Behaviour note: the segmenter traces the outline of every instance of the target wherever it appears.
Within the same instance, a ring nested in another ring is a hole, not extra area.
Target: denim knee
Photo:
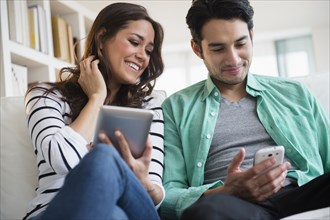
[[[112,146],[105,144],[96,144],[92,150],[88,153],[89,157],[93,157],[93,158],[97,157],[98,160],[108,160],[109,158],[120,159],[121,159],[121,157],[118,151]]]
[[[119,153],[115,147],[105,144],[101,143],[97,144],[93,147],[93,148],[90,153],[96,152],[99,153],[103,152],[102,153],[102,154],[118,157],[120,157]]]
[[[121,170],[123,165],[124,164],[122,159],[117,150],[113,147],[106,144],[96,144],[93,149],[87,154],[85,156],[78,165],[78,169],[80,170],[84,170],[84,172],[89,172],[90,174],[89,175],[93,176],[101,174],[104,176],[105,173],[108,173],[114,170]]]

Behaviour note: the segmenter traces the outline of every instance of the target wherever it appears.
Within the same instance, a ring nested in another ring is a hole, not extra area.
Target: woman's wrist
[[[101,106],[103,105],[105,100],[105,96],[104,96],[100,94],[94,94],[89,97],[89,101],[91,101],[99,104],[96,105]]]
[[[152,186],[148,186],[146,189],[146,190],[149,194],[153,192],[153,190],[154,192],[156,188],[155,187],[153,183]]]
[[[155,187],[153,183],[149,180],[145,181],[147,182],[142,182],[143,185],[145,189],[148,193],[150,193],[155,190]]]

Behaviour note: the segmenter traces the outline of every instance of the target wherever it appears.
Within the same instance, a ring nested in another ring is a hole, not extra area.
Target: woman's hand
[[[103,100],[105,100],[107,94],[107,90],[105,82],[103,77],[101,73],[98,68],[98,66],[99,60],[93,60],[95,56],[89,56],[89,57],[80,62],[80,75],[78,81],[79,84],[82,88],[86,95],[90,98],[94,95],[98,96],[99,97]]]
[[[151,157],[152,145],[150,139],[148,138],[144,152],[140,158],[134,158],[132,154],[128,144],[124,136],[120,131],[115,131],[115,135],[118,141],[121,155],[131,169],[140,181],[141,183],[149,194],[153,201],[156,206],[163,198],[163,192],[161,187],[151,182],[148,174]],[[111,141],[106,134],[100,132],[99,136],[100,140],[104,143],[113,146]]]
[[[149,138],[148,138],[145,149],[141,157],[139,158],[134,158],[132,154],[128,144],[123,134],[118,130],[115,133],[119,146],[119,150],[122,157],[140,181],[146,188],[147,189],[148,184],[151,184],[151,181],[149,180],[148,173],[150,162],[152,145],[151,144]],[[104,133],[100,133],[99,136],[100,140],[104,143],[113,146],[112,142],[111,141],[108,136]]]
[[[149,167],[151,158],[151,154],[152,146],[149,137],[148,138],[145,148],[144,152],[140,158],[134,158],[132,154],[129,146],[123,134],[118,130],[115,133],[119,146],[121,155],[128,165],[138,178],[145,187],[147,187],[149,179],[148,174]]]
[[[80,62],[80,75],[78,81],[79,84],[88,98],[88,102],[81,111],[78,117],[69,126],[77,132],[89,143],[94,135],[94,131],[96,124],[98,112],[100,107],[104,104],[107,94],[106,84],[102,75],[98,68],[99,60],[93,60],[94,56],[91,56]],[[90,147],[88,144],[87,147],[90,151]]]

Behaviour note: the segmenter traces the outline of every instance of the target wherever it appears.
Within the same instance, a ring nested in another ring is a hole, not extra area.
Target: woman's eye
[[[137,46],[139,45],[139,42],[134,40],[129,40],[129,41],[132,45]]]
[[[153,50],[146,50],[146,53],[149,57],[151,55],[152,51]]]
[[[237,47],[241,47],[245,46],[245,43],[241,43],[237,44]]]

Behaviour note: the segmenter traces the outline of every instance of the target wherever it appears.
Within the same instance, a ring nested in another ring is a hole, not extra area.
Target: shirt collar
[[[259,93],[258,92],[265,90],[265,88],[259,83],[254,74],[250,73],[247,76],[247,83],[246,90],[250,95],[255,96]],[[202,100],[203,99],[204,101],[215,89],[220,95],[220,92],[215,85],[212,80],[209,74],[205,82],[205,83]]]
[[[266,89],[260,84],[256,78],[256,76],[254,74],[250,73],[247,76],[247,92],[248,90],[248,89],[252,89],[258,91],[262,91]]]
[[[216,90],[219,94],[220,96],[220,91],[218,91],[217,87],[216,87],[211,78],[209,74],[208,75],[208,76],[205,82],[204,91],[203,90],[202,100],[204,101],[212,92],[212,91]]]

